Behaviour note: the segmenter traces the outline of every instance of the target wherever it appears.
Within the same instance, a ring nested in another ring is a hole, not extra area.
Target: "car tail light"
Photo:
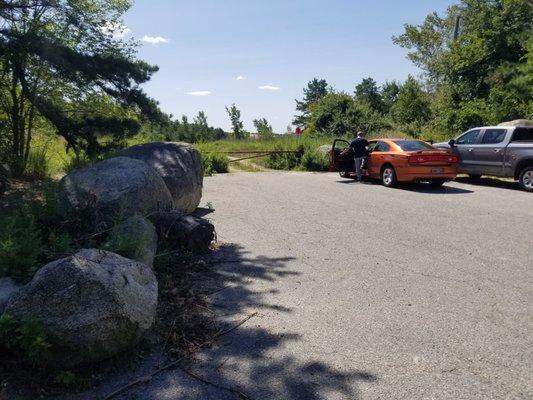
[[[448,154],[419,154],[417,155],[412,155],[408,157],[409,164],[422,164],[430,162],[437,162],[450,163],[450,164],[458,162],[458,157],[454,155]]]

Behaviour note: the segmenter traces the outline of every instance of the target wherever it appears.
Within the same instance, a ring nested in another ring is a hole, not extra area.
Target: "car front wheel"
[[[522,170],[519,176],[519,183],[522,188],[526,191],[531,192],[533,192],[533,166],[528,166]]]
[[[396,174],[394,169],[391,165],[387,165],[382,168],[381,173],[381,180],[383,185],[387,187],[394,187],[397,183],[397,179]]]

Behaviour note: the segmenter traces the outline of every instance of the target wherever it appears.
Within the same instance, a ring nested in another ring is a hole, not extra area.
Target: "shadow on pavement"
[[[493,177],[484,177],[477,179],[473,179],[466,177],[457,177],[455,181],[458,182],[475,186],[495,187],[496,188],[508,189],[521,191],[521,188],[517,182],[504,180]]]
[[[357,385],[361,382],[371,382],[377,379],[374,375],[364,371],[339,371],[323,362],[313,361],[303,362],[291,355],[290,344],[303,339],[297,332],[272,332],[257,325],[257,321],[251,320],[244,325],[223,337],[215,348],[207,352],[205,362],[191,367],[199,374],[207,376],[221,386],[237,387],[253,399],[322,400],[333,392],[345,399],[359,399]],[[272,303],[272,295],[267,299],[266,294],[276,293],[276,288],[264,293],[250,289],[251,280],[260,280],[274,283],[280,278],[300,274],[287,269],[286,263],[295,259],[289,256],[276,258],[260,257],[250,257],[245,249],[237,245],[226,245],[213,254],[211,261],[218,266],[217,271],[222,277],[223,288],[213,297],[214,304],[221,307],[223,320],[227,318],[229,327],[235,323],[234,315],[238,314],[242,315],[257,311],[260,319],[262,313],[292,313],[294,309]],[[229,399],[239,398],[232,394],[219,393],[220,397],[212,398]],[[278,352],[272,355],[268,354],[277,348],[284,348],[283,356]]]
[[[230,244],[222,246],[204,257],[217,277],[217,287],[211,288],[211,307],[215,314],[219,332],[228,332],[221,335],[214,346],[196,354],[194,360],[155,375],[143,383],[134,386],[113,397],[113,400],[187,400],[191,399],[208,400],[236,400],[241,399],[264,400],[325,400],[330,398],[352,400],[360,399],[358,384],[377,381],[377,377],[368,371],[350,370],[346,367],[341,370],[318,360],[314,360],[305,354],[297,353],[290,347],[303,339],[299,333],[280,329],[273,331],[261,326],[261,318],[275,318],[276,314],[290,314],[294,311],[292,307],[275,303],[276,283],[279,279],[301,275],[287,268],[287,262],[295,260],[293,256],[275,257],[251,256],[247,250],[238,245]],[[140,377],[146,376],[171,360],[164,360],[161,353],[153,352],[145,357],[143,362],[132,371],[109,377],[101,386],[88,392],[72,395],[62,396],[60,400],[104,399],[110,393]],[[254,317],[237,327],[244,317],[256,313]],[[258,284],[258,280],[268,283],[263,291]]]
[[[443,186],[437,187],[433,187],[426,183],[400,183],[393,189],[399,189],[418,193],[431,194],[466,194],[473,193],[474,191],[466,189],[449,186],[445,183]],[[338,183],[353,185],[377,185],[381,185],[380,181],[365,179],[362,184],[357,182],[356,180],[341,180],[335,181]]]

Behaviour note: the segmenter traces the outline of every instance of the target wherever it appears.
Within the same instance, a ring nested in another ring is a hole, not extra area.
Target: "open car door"
[[[332,150],[330,152],[330,172],[338,171],[342,177],[349,177],[349,173],[354,171],[354,160],[351,151],[347,152],[346,154],[341,156],[341,154],[345,149],[349,148],[349,142],[345,140],[341,139],[335,139],[332,146]]]

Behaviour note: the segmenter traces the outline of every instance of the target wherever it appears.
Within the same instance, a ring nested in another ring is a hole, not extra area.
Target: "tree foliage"
[[[120,18],[131,5],[128,0],[88,0],[80,1],[58,0],[2,0],[0,4],[0,104],[10,132],[11,161],[17,173],[23,172],[28,155],[35,118],[43,118],[51,124],[57,133],[66,139],[69,148],[94,154],[102,150],[104,146],[99,138],[107,136],[119,141],[138,132],[142,121],[147,120],[167,123],[168,119],[159,109],[156,102],[148,97],[139,86],[151,78],[158,68],[135,58],[135,43],[123,41],[115,32],[123,28]]]
[[[254,127],[255,127],[260,138],[265,139],[271,138],[274,136],[274,132],[272,127],[265,118],[259,118],[261,119],[256,119],[253,121]]]
[[[318,101],[331,91],[326,81],[327,80],[314,78],[314,79],[307,83],[307,87],[303,89],[304,94],[303,101],[296,100],[296,110],[301,113],[295,116],[293,121],[293,125],[298,126],[305,126],[308,122],[310,110],[311,105]]]
[[[355,88],[355,99],[360,102],[365,103],[373,110],[379,113],[383,113],[385,108],[383,101],[382,95],[378,86],[376,82],[370,77],[363,79]]]
[[[326,95],[311,105],[308,125],[306,129],[308,134],[324,135],[338,137],[353,135],[359,130],[363,130],[368,132],[377,130],[387,126],[381,115],[370,107],[367,103],[358,101],[348,94],[344,93],[331,92]]]
[[[230,119],[232,127],[232,134],[235,139],[244,139],[247,135],[244,129],[244,125],[241,119],[241,111],[237,108],[235,104],[233,104],[229,107],[226,106],[226,110]]]
[[[533,8],[529,0],[463,0],[458,4],[450,7],[445,15],[441,17],[434,13],[427,16],[423,24],[418,26],[406,25],[404,33],[393,39],[396,43],[410,50],[408,57],[424,70],[428,86],[435,97],[436,124],[445,131],[455,131],[469,128],[473,123],[478,124],[493,123],[520,118],[531,118],[533,113],[533,90],[531,74],[531,51],[533,47]],[[460,25],[459,34],[455,39],[452,34],[455,22],[459,16]]]

